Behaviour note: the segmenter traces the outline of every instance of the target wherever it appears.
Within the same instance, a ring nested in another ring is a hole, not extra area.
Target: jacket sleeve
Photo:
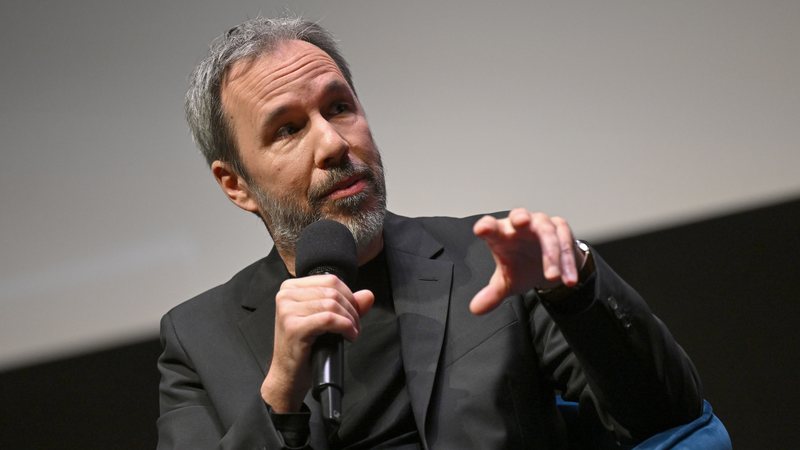
[[[158,361],[158,368],[161,374],[160,389],[160,416],[157,423],[159,441],[158,450],[177,449],[204,450],[202,449],[289,449],[271,421],[268,408],[258,393],[254,393],[252,401],[242,407],[242,414],[228,429],[224,429],[209,398],[202,381],[192,364],[181,343],[170,316],[166,314],[161,322],[161,340],[163,351]],[[301,448],[311,448],[307,445]]]
[[[637,442],[663,430],[691,421],[700,415],[703,407],[700,381],[694,366],[663,324],[651,311],[639,294],[629,286],[593,251],[596,270],[574,295],[555,305],[535,300],[532,322],[535,344],[544,364],[565,399],[580,402],[580,411],[595,414],[605,429],[613,432],[618,440],[625,442]]]

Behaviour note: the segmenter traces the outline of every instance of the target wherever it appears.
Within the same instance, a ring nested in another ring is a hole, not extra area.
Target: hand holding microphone
[[[335,426],[340,419],[340,401],[336,398],[341,392],[341,377],[336,377],[341,371],[341,353],[335,350],[341,346],[341,336],[351,341],[357,338],[359,331],[359,318],[370,309],[375,296],[367,290],[352,293],[347,284],[354,282],[357,272],[355,245],[348,229],[339,223],[325,220],[314,223],[304,230],[297,245],[295,269],[298,277],[284,282],[276,296],[276,320],[273,358],[261,391],[263,399],[277,412],[290,412],[299,410],[307,390],[311,387],[323,406],[323,416]],[[318,369],[312,381],[312,345]]]
[[[358,273],[356,245],[352,235],[344,225],[330,220],[321,220],[306,227],[300,235],[296,248],[295,270],[298,277],[329,274],[337,276],[349,288],[354,286]],[[329,426],[336,427],[341,423],[341,399],[343,391],[343,343],[341,334],[327,333],[317,337],[312,349],[312,391],[314,396],[321,404],[323,418]]]

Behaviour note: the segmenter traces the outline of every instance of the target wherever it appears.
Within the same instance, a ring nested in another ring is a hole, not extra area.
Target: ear
[[[211,163],[211,171],[216,180],[227,197],[235,204],[243,210],[258,214],[258,204],[246,181],[235,171],[230,163],[217,160]]]

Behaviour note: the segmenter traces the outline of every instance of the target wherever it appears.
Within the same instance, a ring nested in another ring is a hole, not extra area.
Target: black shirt
[[[383,251],[377,257],[360,268],[358,281],[354,290],[369,289],[375,294],[375,302],[371,310],[360,319],[361,329],[359,338],[352,343],[345,341],[343,416],[341,425],[337,434],[340,441],[332,444],[334,448],[354,449],[383,447],[420,442],[413,416],[405,381],[396,316],[392,299],[388,268]]]

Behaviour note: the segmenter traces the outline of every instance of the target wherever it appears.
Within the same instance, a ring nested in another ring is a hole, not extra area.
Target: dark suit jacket
[[[595,254],[596,273],[575,296],[556,306],[545,306],[533,294],[510,297],[492,313],[477,317],[468,312],[469,299],[487,282],[495,267],[487,246],[471,232],[476,218],[458,219],[440,217],[411,219],[388,214],[384,229],[385,249],[399,329],[401,350],[412,409],[424,446],[431,448],[478,449],[525,448],[558,448],[564,444],[564,426],[554,404],[554,389],[573,400],[580,400],[584,417],[594,417],[620,439],[641,439],[656,431],[696,418],[702,410],[699,380],[690,361],[635,291],[628,286]],[[269,365],[273,347],[274,297],[282,281],[290,276],[274,248],[270,255],[239,272],[232,280],[176,307],[163,317],[161,337],[164,350],[159,360],[161,412],[159,420],[159,448],[280,448],[283,443],[258,392]],[[311,412],[311,446],[315,448],[327,448],[317,406],[310,396],[305,401]]]

